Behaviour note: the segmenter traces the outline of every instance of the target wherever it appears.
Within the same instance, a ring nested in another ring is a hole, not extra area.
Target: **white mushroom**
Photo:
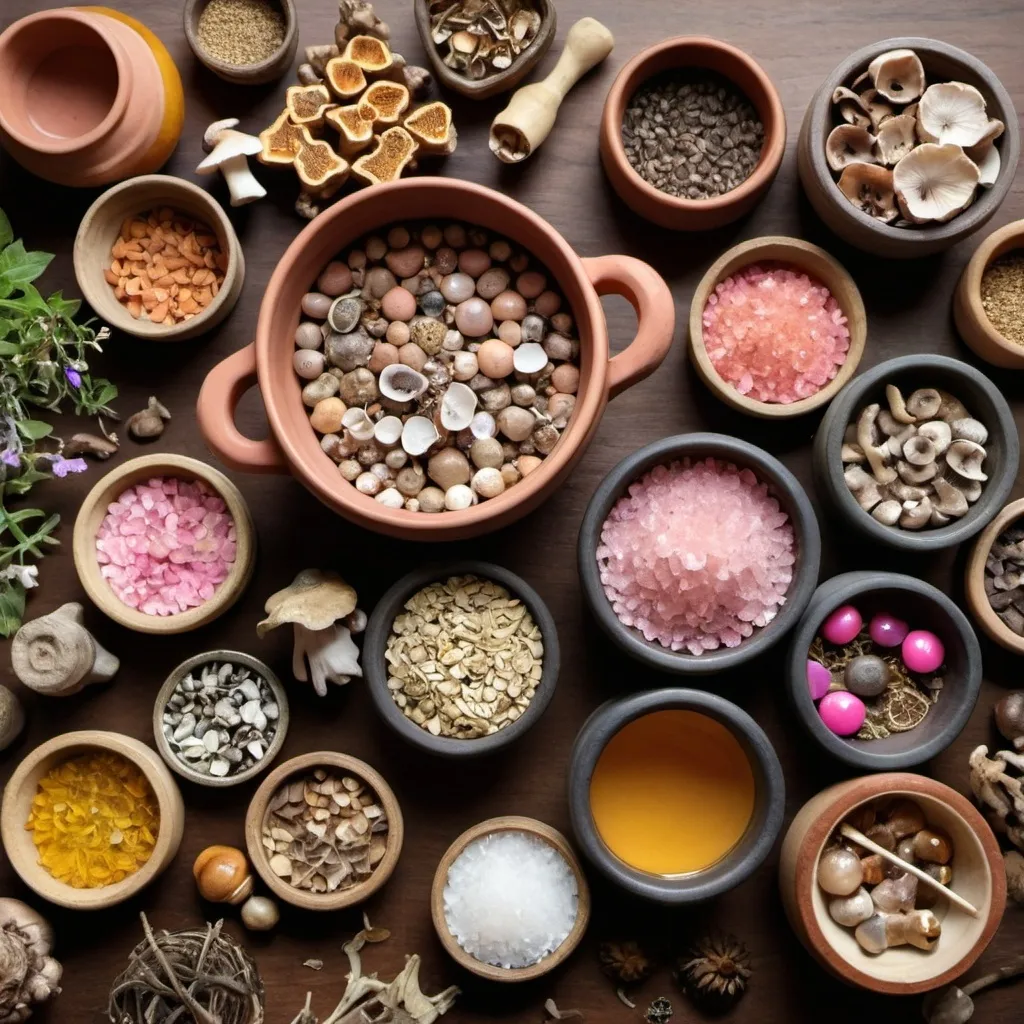
[[[958,517],[967,513],[969,506],[968,501],[961,490],[943,477],[937,477],[932,484],[937,499],[933,504],[933,511],[949,517]]]
[[[985,448],[975,442],[964,439],[959,439],[952,442],[946,454],[946,462],[955,473],[967,480],[978,481],[984,481],[989,478],[982,468],[987,454]]]
[[[883,500],[882,493],[876,480],[858,465],[851,465],[844,473],[844,479],[849,489],[860,506],[864,511],[869,512]]]
[[[979,174],[979,185],[984,188],[988,188],[994,185],[999,175],[1001,167],[1001,159],[999,149],[991,141],[981,147],[973,147],[971,158],[978,168]]]
[[[918,420],[929,420],[940,412],[942,401],[942,396],[938,390],[931,388],[923,388],[913,391],[906,401],[906,411]]]
[[[928,524],[932,511],[931,499],[927,495],[918,501],[908,501],[903,503],[903,511],[898,521],[900,527],[914,530],[921,529]]]
[[[935,446],[928,437],[917,433],[905,442],[902,453],[905,460],[912,465],[923,466],[934,462],[936,457]]]
[[[236,207],[248,204],[265,196],[266,190],[253,175],[248,164],[248,157],[258,154],[263,150],[259,138],[236,130],[238,119],[226,119],[211,124],[204,136],[204,149],[208,147],[209,155],[196,166],[196,173],[203,175],[221,171],[228,186],[231,206]]]
[[[438,431],[431,420],[423,416],[411,416],[404,424],[401,439],[402,447],[409,455],[416,456],[423,455],[439,439]]]
[[[860,95],[844,86],[840,86],[833,91],[832,102],[838,109],[841,117],[849,124],[864,128],[870,128],[872,124],[871,119]]]
[[[938,465],[934,460],[921,464],[915,464],[906,460],[900,459],[897,463],[897,471],[901,480],[912,485],[918,485],[926,483],[935,478],[938,472]]]
[[[913,149],[917,143],[915,118],[907,114],[902,114],[888,119],[879,127],[876,140],[878,153],[882,163],[890,167],[895,165]]]
[[[902,104],[911,102],[921,96],[925,88],[925,73],[922,63],[916,53],[909,49],[894,49],[881,54],[873,60],[869,66],[868,71],[875,88],[880,95],[893,102]]]
[[[955,420],[949,425],[951,437],[956,440],[965,439],[984,446],[988,439],[988,429],[979,421],[970,417]]]
[[[463,383],[453,382],[448,386],[441,403],[440,417],[442,425],[446,430],[458,431],[469,427],[472,422],[477,406],[477,395],[470,387]]]
[[[889,169],[868,163],[853,163],[844,168],[838,182],[838,186],[843,195],[855,206],[870,217],[888,223],[896,219],[899,215],[893,183],[893,174]]]
[[[979,170],[958,145],[926,143],[919,146],[902,159],[893,170],[893,181],[900,210],[905,218],[913,223],[940,222],[948,221],[968,206],[972,200],[979,180]]]
[[[835,127],[830,133],[826,141],[826,159],[832,171],[840,171],[854,163],[878,164],[879,160],[877,153],[877,140],[867,129],[853,124],[843,124]]]
[[[892,499],[887,499],[874,508],[871,514],[873,518],[884,525],[891,526],[896,525],[902,512],[902,505],[898,500]]]
[[[934,446],[937,455],[941,454],[947,450],[952,439],[952,431],[950,425],[940,420],[933,420],[922,424],[916,431],[919,435],[927,438]]]
[[[975,87],[961,82],[936,83],[926,89],[920,100],[917,115],[919,136],[926,141],[967,147],[977,145],[985,136],[990,127],[984,97]]]
[[[380,373],[378,384],[380,391],[385,397],[394,401],[403,402],[415,400],[427,390],[429,383],[427,377],[403,363],[394,363],[385,367]]]

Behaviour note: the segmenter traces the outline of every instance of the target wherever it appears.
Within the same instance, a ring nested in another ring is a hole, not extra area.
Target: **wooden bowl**
[[[778,172],[785,150],[787,134],[784,109],[778,91],[762,67],[742,50],[710,37],[683,36],[667,39],[641,51],[620,72],[608,93],[600,123],[600,152],[603,165],[616,194],[637,214],[663,227],[679,230],[706,230],[728,224],[749,212],[764,196]],[[633,169],[625,154],[621,136],[623,120],[628,103],[639,88],[660,72],[697,68],[714,71],[733,82],[751,101],[764,125],[764,142],[760,158],[751,175],[733,190],[708,200],[679,199],[650,185]]]
[[[1024,347],[1004,337],[997,331],[984,310],[981,299],[981,284],[984,273],[992,263],[1013,250],[1024,250],[1024,220],[1018,220],[1002,227],[984,239],[963,270],[954,294],[953,313],[958,332],[966,344],[981,358],[990,364],[1009,369],[1024,369]]]
[[[132,897],[162,873],[177,853],[183,834],[185,809],[180,792],[171,774],[156,752],[138,740],[115,732],[86,730],[61,734],[37,746],[18,766],[5,786],[0,814],[0,835],[11,864],[24,883],[45,899],[64,907],[80,910],[106,909]],[[108,751],[126,758],[143,772],[157,799],[160,821],[155,847],[149,860],[135,872],[121,881],[99,888],[75,888],[54,878],[39,862],[31,833],[25,827],[40,780],[53,766],[91,749]]]
[[[845,241],[872,254],[886,258],[912,259],[946,250],[985,224],[1004,200],[1012,184],[1020,153],[1020,129],[1013,101],[997,76],[981,60],[958,48],[937,40],[917,37],[902,37],[883,40],[855,51],[830,72],[811,99],[804,116],[797,147],[798,173],[808,200],[824,223]],[[1001,153],[1001,169],[993,187],[978,190],[974,204],[948,222],[905,228],[879,222],[855,207],[839,190],[825,157],[825,141],[834,124],[831,97],[836,87],[850,84],[881,52],[901,48],[914,49],[924,65],[927,82],[959,81],[976,87],[986,99],[988,116],[1005,122],[1005,134],[995,142]]]
[[[967,972],[983,952],[997,931],[1006,903],[1005,869],[998,842],[982,815],[963,795],[931,778],[907,773],[884,773],[844,781],[815,795],[796,815],[783,841],[779,870],[780,891],[787,916],[800,941],[825,969],[848,983],[874,992],[896,995],[914,995],[944,986]],[[951,837],[954,848],[952,889],[980,910],[977,919],[948,904],[934,908],[944,931],[930,954],[909,946],[894,947],[875,957],[863,951],[855,941],[852,930],[837,924],[828,916],[826,898],[816,883],[818,861],[830,834],[857,807],[882,797],[908,796],[923,808],[928,823],[939,827]]]
[[[514,59],[509,68],[489,75],[480,80],[472,80],[444,64],[442,50],[433,42],[428,0],[413,0],[415,21],[423,47],[428,56],[432,71],[443,86],[471,99],[482,100],[510,90],[529,74],[552,45],[557,25],[557,10],[552,0],[531,0],[531,5],[541,14],[541,26],[531,45]]]
[[[164,175],[145,175],[121,182],[100,195],[90,207],[81,221],[74,241],[73,262],[78,287],[99,318],[113,328],[135,337],[158,342],[182,341],[199,336],[221,323],[232,310],[241,292],[245,271],[244,257],[235,230],[221,205],[200,187],[182,179]],[[116,298],[103,273],[111,266],[111,250],[118,238],[125,219],[161,206],[167,206],[206,223],[216,235],[221,250],[228,255],[227,270],[218,294],[206,308],[190,320],[171,326],[135,319]]]
[[[163,635],[178,634],[196,629],[216,619],[238,600],[251,578],[255,562],[256,533],[248,507],[242,494],[224,474],[196,459],[169,453],[156,453],[135,458],[113,469],[100,479],[84,499],[76,517],[73,536],[73,557],[80,582],[93,603],[110,618],[121,625],[139,632]],[[226,579],[203,605],[171,616],[149,615],[128,606],[119,599],[101,574],[95,551],[95,538],[109,506],[130,486],[159,476],[174,476],[190,480],[201,480],[222,497],[234,521],[237,537],[236,560]]]
[[[1024,638],[1013,632],[999,617],[990,605],[985,589],[985,565],[993,544],[1004,531],[1024,515],[1024,499],[1018,499],[1005,506],[974,542],[965,569],[965,591],[968,606],[975,620],[989,638],[1004,648],[1016,654],[1024,654]]]
[[[252,779],[266,769],[282,749],[290,721],[289,705],[285,689],[276,674],[263,662],[245,653],[231,650],[214,650],[195,655],[178,665],[167,677],[156,698],[153,714],[153,731],[157,750],[171,769],[183,778],[206,787],[219,788],[234,786]],[[178,683],[193,670],[212,662],[227,662],[246,667],[266,680],[280,711],[274,737],[260,760],[250,768],[238,773],[220,777],[200,772],[176,755],[165,736],[163,728],[163,712]]]
[[[800,416],[827,403],[854,376],[864,352],[867,329],[866,312],[860,292],[851,276],[835,258],[819,247],[800,239],[777,236],[768,236],[745,241],[726,251],[709,269],[698,284],[691,303],[689,322],[689,350],[694,366],[705,383],[716,396],[735,409],[761,418],[778,419]],[[718,374],[704,345],[702,317],[709,298],[719,283],[750,264],[767,261],[783,262],[801,270],[827,287],[847,318],[851,343],[845,359],[834,378],[813,395],[789,404],[762,402],[745,396]]]
[[[403,816],[394,792],[380,774],[365,762],[340,752],[321,751],[300,755],[281,764],[265,777],[250,802],[245,819],[245,833],[248,855],[257,872],[271,891],[284,901],[299,908],[320,911],[339,910],[366,900],[386,883],[395,869],[402,849],[404,834]],[[389,824],[386,851],[384,857],[365,881],[349,888],[331,893],[315,893],[297,888],[275,874],[270,868],[267,853],[262,844],[262,830],[270,801],[284,782],[294,775],[304,775],[320,767],[340,769],[359,778],[374,790],[384,808]]]
[[[284,40],[275,52],[260,62],[247,65],[235,65],[220,60],[203,49],[198,36],[198,25],[200,17],[210,0],[185,0],[183,15],[184,32],[189,45],[197,59],[207,68],[219,77],[234,84],[245,85],[256,85],[275,81],[290,70],[296,55],[298,43],[298,19],[295,0],[274,0],[282,15],[285,23]]]
[[[577,947],[588,925],[591,905],[589,888],[581,866],[571,846],[562,834],[550,826],[536,819],[520,816],[500,816],[481,822],[462,833],[447,849],[436,869],[431,890],[431,912],[435,930],[446,951],[458,964],[479,977],[498,982],[521,982],[533,980],[547,974],[566,960]],[[561,945],[537,963],[521,968],[505,968],[478,960],[460,946],[447,926],[444,909],[444,891],[451,865],[470,843],[487,835],[505,831],[522,832],[546,842],[563,856],[574,874],[577,887],[577,915],[574,925]]]

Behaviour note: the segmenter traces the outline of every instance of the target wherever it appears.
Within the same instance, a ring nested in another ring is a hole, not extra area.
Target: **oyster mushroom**
[[[882,123],[894,115],[894,110],[875,89],[871,89],[861,94],[861,99],[866,109],[873,128],[878,129]]]
[[[356,608],[357,592],[336,573],[314,569],[300,571],[290,586],[270,595],[265,604],[266,619],[257,624],[257,634],[261,639],[268,632],[285,623],[292,623],[294,636],[292,671],[297,681],[306,682],[311,678],[316,694],[326,696],[328,682],[343,686],[353,677],[362,677],[358,650],[350,634],[365,629],[365,615]]]
[[[956,420],[949,424],[951,437],[956,440],[968,440],[984,446],[988,439],[988,430],[981,422],[971,417],[964,417]]]
[[[838,182],[839,189],[853,205],[869,216],[885,223],[895,220],[899,214],[893,182],[893,174],[889,169],[868,163],[851,163],[844,168]]]
[[[865,128],[850,124],[843,124],[835,127],[826,139],[826,159],[832,171],[840,171],[851,164],[860,163],[875,164],[879,162],[877,152],[877,139]]]
[[[876,139],[877,151],[882,163],[890,167],[894,166],[917,145],[915,117],[905,114],[901,114],[887,120],[879,127]]]
[[[932,486],[937,500],[933,501],[933,510],[941,515],[951,517],[959,517],[965,515],[969,508],[969,503],[961,490],[942,476],[933,479]]]
[[[952,442],[946,453],[946,461],[949,467],[959,476],[968,480],[983,481],[988,479],[982,467],[987,454],[985,448],[975,442],[964,439],[959,439]]]
[[[917,422],[917,416],[908,410],[902,393],[897,386],[890,384],[886,386],[886,398],[890,408],[890,412],[894,419],[903,424],[913,424]]]
[[[900,527],[913,530],[921,529],[928,525],[933,509],[931,499],[927,495],[916,502],[910,501],[904,502],[903,511],[898,521]]]
[[[893,171],[893,181],[900,211],[911,223],[946,222],[963,210],[972,202],[980,176],[978,168],[964,153],[959,145],[926,143],[915,148],[898,163]]]
[[[1024,755],[1008,751],[999,751],[989,758],[987,746],[981,745],[972,752],[969,759],[971,789],[977,801],[983,805],[987,817],[994,830],[1007,836],[1010,842],[1019,848],[1024,850],[1024,800],[1024,778],[1006,772],[1009,766],[1016,768],[1018,772],[1024,772]]]
[[[873,403],[862,410],[857,423],[857,440],[867,459],[875,480],[880,484],[888,484],[893,482],[897,475],[895,469],[886,465],[882,454],[873,444],[873,432],[880,407],[877,403]]]
[[[920,99],[917,113],[918,133],[925,142],[959,146],[964,148],[976,145],[984,138],[989,129],[989,120],[984,97],[975,87],[961,82],[936,83],[926,89]]]
[[[1001,157],[998,149],[991,141],[978,156],[972,158],[978,168],[979,176],[978,184],[982,187],[989,188],[993,186],[998,178],[1001,167]]]
[[[925,436],[917,434],[906,441],[903,447],[903,455],[905,460],[912,465],[923,466],[934,463],[937,453],[933,442]]]
[[[844,86],[840,86],[833,91],[832,103],[838,108],[840,115],[846,123],[866,129],[872,127],[871,119],[860,95]]]
[[[897,471],[901,480],[912,485],[919,485],[924,484],[934,479],[938,472],[938,466],[934,459],[919,465],[900,459],[897,463]]]
[[[266,190],[253,175],[248,164],[248,157],[260,154],[263,148],[260,138],[237,131],[238,119],[230,118],[212,123],[204,134],[203,147],[208,154],[196,167],[196,173],[203,175],[221,171],[228,186],[231,207],[246,205],[267,195]]]
[[[899,104],[909,103],[920,97],[925,90],[925,72],[921,61],[915,52],[909,49],[894,49],[880,54],[869,65],[868,72],[877,92],[886,99]]]
[[[869,512],[883,501],[883,495],[875,478],[857,465],[852,465],[844,473],[844,479],[849,489],[860,506],[864,511]]]
[[[941,454],[947,450],[952,439],[952,431],[950,425],[940,420],[932,420],[921,425],[917,430],[918,435],[925,437],[933,443],[937,455]]]

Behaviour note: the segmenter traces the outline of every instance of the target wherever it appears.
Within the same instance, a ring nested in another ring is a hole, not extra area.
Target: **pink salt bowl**
[[[796,625],[817,585],[821,548],[819,526],[806,492],[786,467],[769,453],[737,438],[711,433],[695,433],[668,437],[639,449],[616,465],[598,486],[584,514],[577,542],[578,569],[586,601],[597,623],[619,648],[651,669],[679,675],[709,674],[741,665],[774,646]],[[753,472],[788,518],[793,530],[795,561],[784,601],[772,620],[732,647],[723,646],[695,655],[685,650],[673,650],[655,640],[647,640],[641,631],[620,621],[603,587],[597,553],[602,541],[602,528],[612,509],[636,481],[652,469],[686,459],[696,462],[709,458]]]
[[[179,73],[163,43],[145,26],[130,16],[106,7],[45,10],[14,22],[0,36],[0,141],[14,159],[32,173],[54,183],[79,187],[103,185],[133,175],[155,172],[168,160],[180,137],[184,119],[184,97]]]

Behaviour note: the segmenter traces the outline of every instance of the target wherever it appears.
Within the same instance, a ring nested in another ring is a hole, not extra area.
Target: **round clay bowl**
[[[187,632],[212,622],[231,607],[239,599],[254,571],[256,536],[249,509],[242,494],[224,474],[196,459],[169,453],[159,453],[135,458],[113,469],[98,481],[84,499],[75,520],[73,539],[73,556],[80,583],[94,604],[106,615],[121,625],[138,632],[165,635]],[[95,539],[109,506],[129,487],[156,477],[169,476],[192,480],[201,480],[221,496],[234,520],[237,538],[235,563],[224,581],[204,604],[170,616],[149,615],[126,605],[117,597],[100,571],[100,565],[96,558]]]
[[[812,207],[829,228],[847,242],[870,253],[887,258],[912,259],[943,251],[970,235],[990,219],[1006,197],[1014,177],[1020,153],[1020,130],[1012,99],[996,75],[983,62],[966,52],[939,40],[915,37],[888,38],[857,50],[834,68],[815,92],[805,112],[797,147],[799,177]],[[835,124],[830,100],[835,89],[857,78],[880,53],[896,48],[912,48],[922,60],[928,82],[959,81],[976,87],[985,98],[988,116],[1005,122],[1005,134],[995,142],[1002,158],[998,178],[991,188],[978,190],[974,203],[948,222],[904,228],[882,223],[859,210],[840,192],[825,157],[825,140]]]
[[[761,66],[740,49],[710,37],[682,36],[665,40],[641,51],[620,71],[606,99],[600,126],[600,150],[603,166],[616,193],[636,213],[660,226],[677,230],[706,230],[728,224],[749,212],[764,196],[780,168],[786,145],[786,126],[784,109],[777,89]],[[764,143],[760,159],[750,176],[730,192],[704,201],[673,197],[646,182],[630,165],[622,145],[621,130],[627,105],[639,88],[654,76],[669,70],[704,69],[716,72],[734,83],[755,107],[764,125]]]
[[[711,266],[699,283],[691,303],[689,323],[690,356],[700,376],[715,395],[731,407],[754,416],[771,419],[791,418],[811,411],[827,403],[854,376],[864,351],[867,332],[866,312],[859,290],[849,273],[829,254],[822,249],[800,239],[781,237],[763,237],[743,242],[728,250]],[[785,263],[825,285],[833,295],[847,319],[850,333],[850,346],[845,359],[834,378],[813,395],[789,404],[767,403],[743,395],[719,374],[709,357],[704,343],[702,317],[709,298],[718,284],[750,264],[770,262]]]
[[[1018,434],[1010,407],[994,383],[974,367],[949,357],[926,354],[898,357],[874,366],[854,379],[831,403],[815,435],[811,462],[817,490],[838,515],[842,525],[851,527],[866,538],[907,552],[931,552],[961,544],[982,530],[1004,504],[1016,479],[1020,450]],[[989,477],[979,498],[963,516],[945,526],[917,531],[883,525],[862,509],[845,483],[841,453],[844,431],[864,407],[875,402],[888,409],[884,390],[889,383],[898,386],[905,397],[918,388],[934,387],[958,398],[989,431],[984,469]]]
[[[196,655],[179,664],[167,677],[156,698],[153,714],[153,732],[157,749],[170,768],[183,778],[206,787],[223,788],[238,785],[255,777],[266,769],[282,749],[290,721],[287,693],[278,677],[265,663],[245,653],[231,650],[215,650]],[[175,754],[163,732],[163,714],[167,703],[179,682],[196,669],[200,669],[211,662],[228,663],[245,667],[266,680],[279,709],[276,731],[262,758],[250,768],[238,773],[220,777],[198,771]]]
[[[503,816],[486,820],[463,832],[449,847],[442,857],[434,874],[430,897],[432,918],[438,938],[448,954],[461,966],[472,973],[488,980],[509,983],[531,981],[549,973],[565,961],[579,945],[589,923],[591,902],[588,884],[580,864],[570,844],[562,834],[550,826],[533,818],[518,816]],[[560,945],[537,963],[521,968],[506,968],[478,960],[460,946],[446,924],[444,908],[444,891],[451,865],[469,844],[485,836],[506,831],[526,833],[549,844],[563,856],[574,874],[577,887],[577,915],[572,929]]]
[[[984,273],[992,263],[1011,251],[1024,249],[1024,219],[1003,226],[985,238],[974,253],[963,271],[954,294],[953,311],[958,332],[964,341],[980,358],[993,365],[1010,369],[1024,369],[1024,347],[1004,337],[997,331],[983,308],[981,297],[981,284]]]
[[[234,84],[247,85],[257,85],[275,81],[291,69],[298,47],[298,19],[295,0],[274,0],[275,5],[283,16],[285,27],[284,39],[276,51],[262,61],[246,65],[235,65],[221,60],[209,53],[202,47],[198,33],[199,20],[210,0],[186,0],[183,10],[183,22],[184,32],[189,45],[197,59],[207,68],[219,77]]]
[[[551,226],[523,205],[493,190],[450,179],[423,177],[363,190],[338,202],[306,226],[282,257],[263,296],[255,343],[233,354],[209,374],[199,395],[197,415],[206,442],[222,461],[237,471],[292,472],[319,499],[353,523],[406,540],[462,540],[501,528],[533,510],[557,489],[586,450],[609,399],[652,373],[666,356],[672,342],[675,319],[672,295],[661,277],[646,264],[626,256],[610,256],[581,259]],[[301,297],[330,259],[368,232],[397,222],[421,219],[427,210],[435,223],[456,220],[480,225],[513,239],[545,266],[570,306],[581,342],[581,378],[574,415],[554,449],[534,472],[501,495],[462,511],[431,514],[387,508],[340,477],[337,467],[321,449],[301,400],[301,382],[291,368]],[[624,294],[638,311],[638,334],[625,350],[611,358],[607,327],[599,296],[608,293]],[[234,424],[233,414],[243,391],[259,382],[272,436],[261,442],[243,437]]]
[[[197,337],[221,323],[232,310],[241,292],[245,271],[244,257],[234,228],[221,205],[199,186],[178,178],[162,175],[146,175],[120,183],[99,196],[83,217],[75,237],[73,259],[77,283],[84,296],[101,320],[118,330],[141,339],[162,342],[182,341]],[[111,249],[120,236],[122,224],[126,219],[164,205],[203,222],[216,234],[221,251],[228,254],[227,270],[219,292],[205,309],[189,320],[170,326],[134,318],[115,297],[113,289],[103,276],[112,263]]]
[[[974,542],[965,568],[965,591],[968,606],[974,619],[990,639],[1013,653],[1024,654],[1024,638],[1016,633],[1001,620],[990,604],[985,589],[985,566],[993,545],[1003,532],[1024,516],[1024,499],[1017,499],[1001,510]]]
[[[981,650],[971,625],[959,607],[936,587],[912,577],[888,572],[862,571],[842,574],[826,581],[816,591],[791,636],[786,665],[786,683],[799,721],[817,744],[844,763],[867,771],[895,771],[912,767],[937,756],[954,742],[965,727],[977,702],[982,676]],[[912,629],[924,629],[935,633],[944,645],[947,669],[939,698],[918,727],[870,741],[838,736],[825,726],[810,695],[807,682],[808,651],[823,622],[836,608],[850,603],[860,611],[866,624],[875,613],[887,611],[905,620]]]
[[[642,692],[603,704],[587,720],[576,737],[570,756],[569,781],[570,815],[574,834],[585,855],[603,875],[627,892],[666,905],[680,906],[705,902],[733,889],[752,875],[768,856],[781,830],[785,803],[785,782],[780,762],[766,734],[746,712],[727,700],[709,692],[680,688],[669,688]],[[735,847],[713,865],[699,871],[673,876],[657,875],[635,869],[618,858],[603,842],[594,821],[590,806],[591,778],[601,754],[612,738],[632,721],[662,710],[687,710],[712,718],[731,732],[747,756],[755,778],[755,807],[747,829]]]
[[[812,506],[802,486],[783,464],[765,451],[738,439],[710,432],[671,436],[643,447],[617,464],[600,483],[584,513],[577,544],[578,569],[586,602],[599,625],[619,648],[651,669],[681,675],[709,674],[742,664],[771,648],[796,624],[817,584],[821,547],[819,528]],[[709,457],[752,470],[788,515],[796,537],[796,561],[784,604],[771,622],[731,649],[723,647],[695,656],[686,651],[674,651],[644,637],[640,631],[623,624],[616,615],[602,585],[596,554],[604,522],[617,500],[628,492],[630,485],[654,467],[689,458],[697,461]]]
[[[0,822],[3,846],[15,871],[29,888],[52,903],[75,910],[100,910],[114,906],[134,896],[165,870],[177,853],[183,834],[185,810],[180,792],[171,774],[156,752],[138,740],[115,732],[86,730],[61,734],[36,747],[15,769],[4,790]],[[152,855],[142,867],[119,882],[102,887],[78,889],[56,879],[40,864],[31,833],[25,827],[40,780],[55,766],[78,755],[97,749],[114,753],[130,761],[142,771],[156,796],[159,812],[159,829]]]
[[[273,894],[291,905],[307,910],[334,911],[365,901],[388,881],[396,866],[402,849],[404,834],[403,816],[394,792],[379,773],[365,762],[345,754],[333,751],[321,751],[300,755],[281,764],[264,778],[251,800],[245,818],[245,833],[248,855],[256,871]],[[351,774],[366,783],[376,794],[388,818],[389,826],[385,855],[367,879],[351,887],[330,893],[316,893],[295,887],[271,871],[268,854],[262,843],[262,827],[267,816],[269,802],[281,786],[293,776],[303,776],[320,767]]]
[[[806,949],[825,969],[845,982],[870,991],[888,995],[916,995],[951,983],[969,970],[984,951],[998,929],[1006,903],[1005,869],[997,840],[979,811],[963,796],[951,788],[925,776],[906,773],[888,773],[846,780],[817,794],[798,811],[782,843],[779,878],[782,901],[791,925]],[[853,930],[838,925],[828,916],[826,898],[816,883],[818,860],[831,833],[856,809],[879,798],[907,796],[922,806],[927,822],[949,834],[954,847],[952,889],[980,910],[977,919],[944,900],[933,909],[943,928],[934,950],[927,953],[908,945],[891,948],[876,957],[864,952],[854,939]]]
[[[539,594],[520,577],[501,567],[487,562],[467,560],[441,566],[429,566],[413,571],[395,583],[376,604],[369,618],[363,641],[361,663],[375,708],[389,727],[413,745],[432,754],[454,758],[477,757],[507,747],[518,739],[540,719],[552,699],[560,668],[560,649],[555,621]],[[494,581],[524,603],[541,632],[544,649],[542,676],[534,697],[519,718],[493,734],[473,739],[436,736],[407,717],[397,705],[388,687],[389,671],[385,656],[393,622],[403,612],[406,601],[426,586],[457,576],[473,576]]]

